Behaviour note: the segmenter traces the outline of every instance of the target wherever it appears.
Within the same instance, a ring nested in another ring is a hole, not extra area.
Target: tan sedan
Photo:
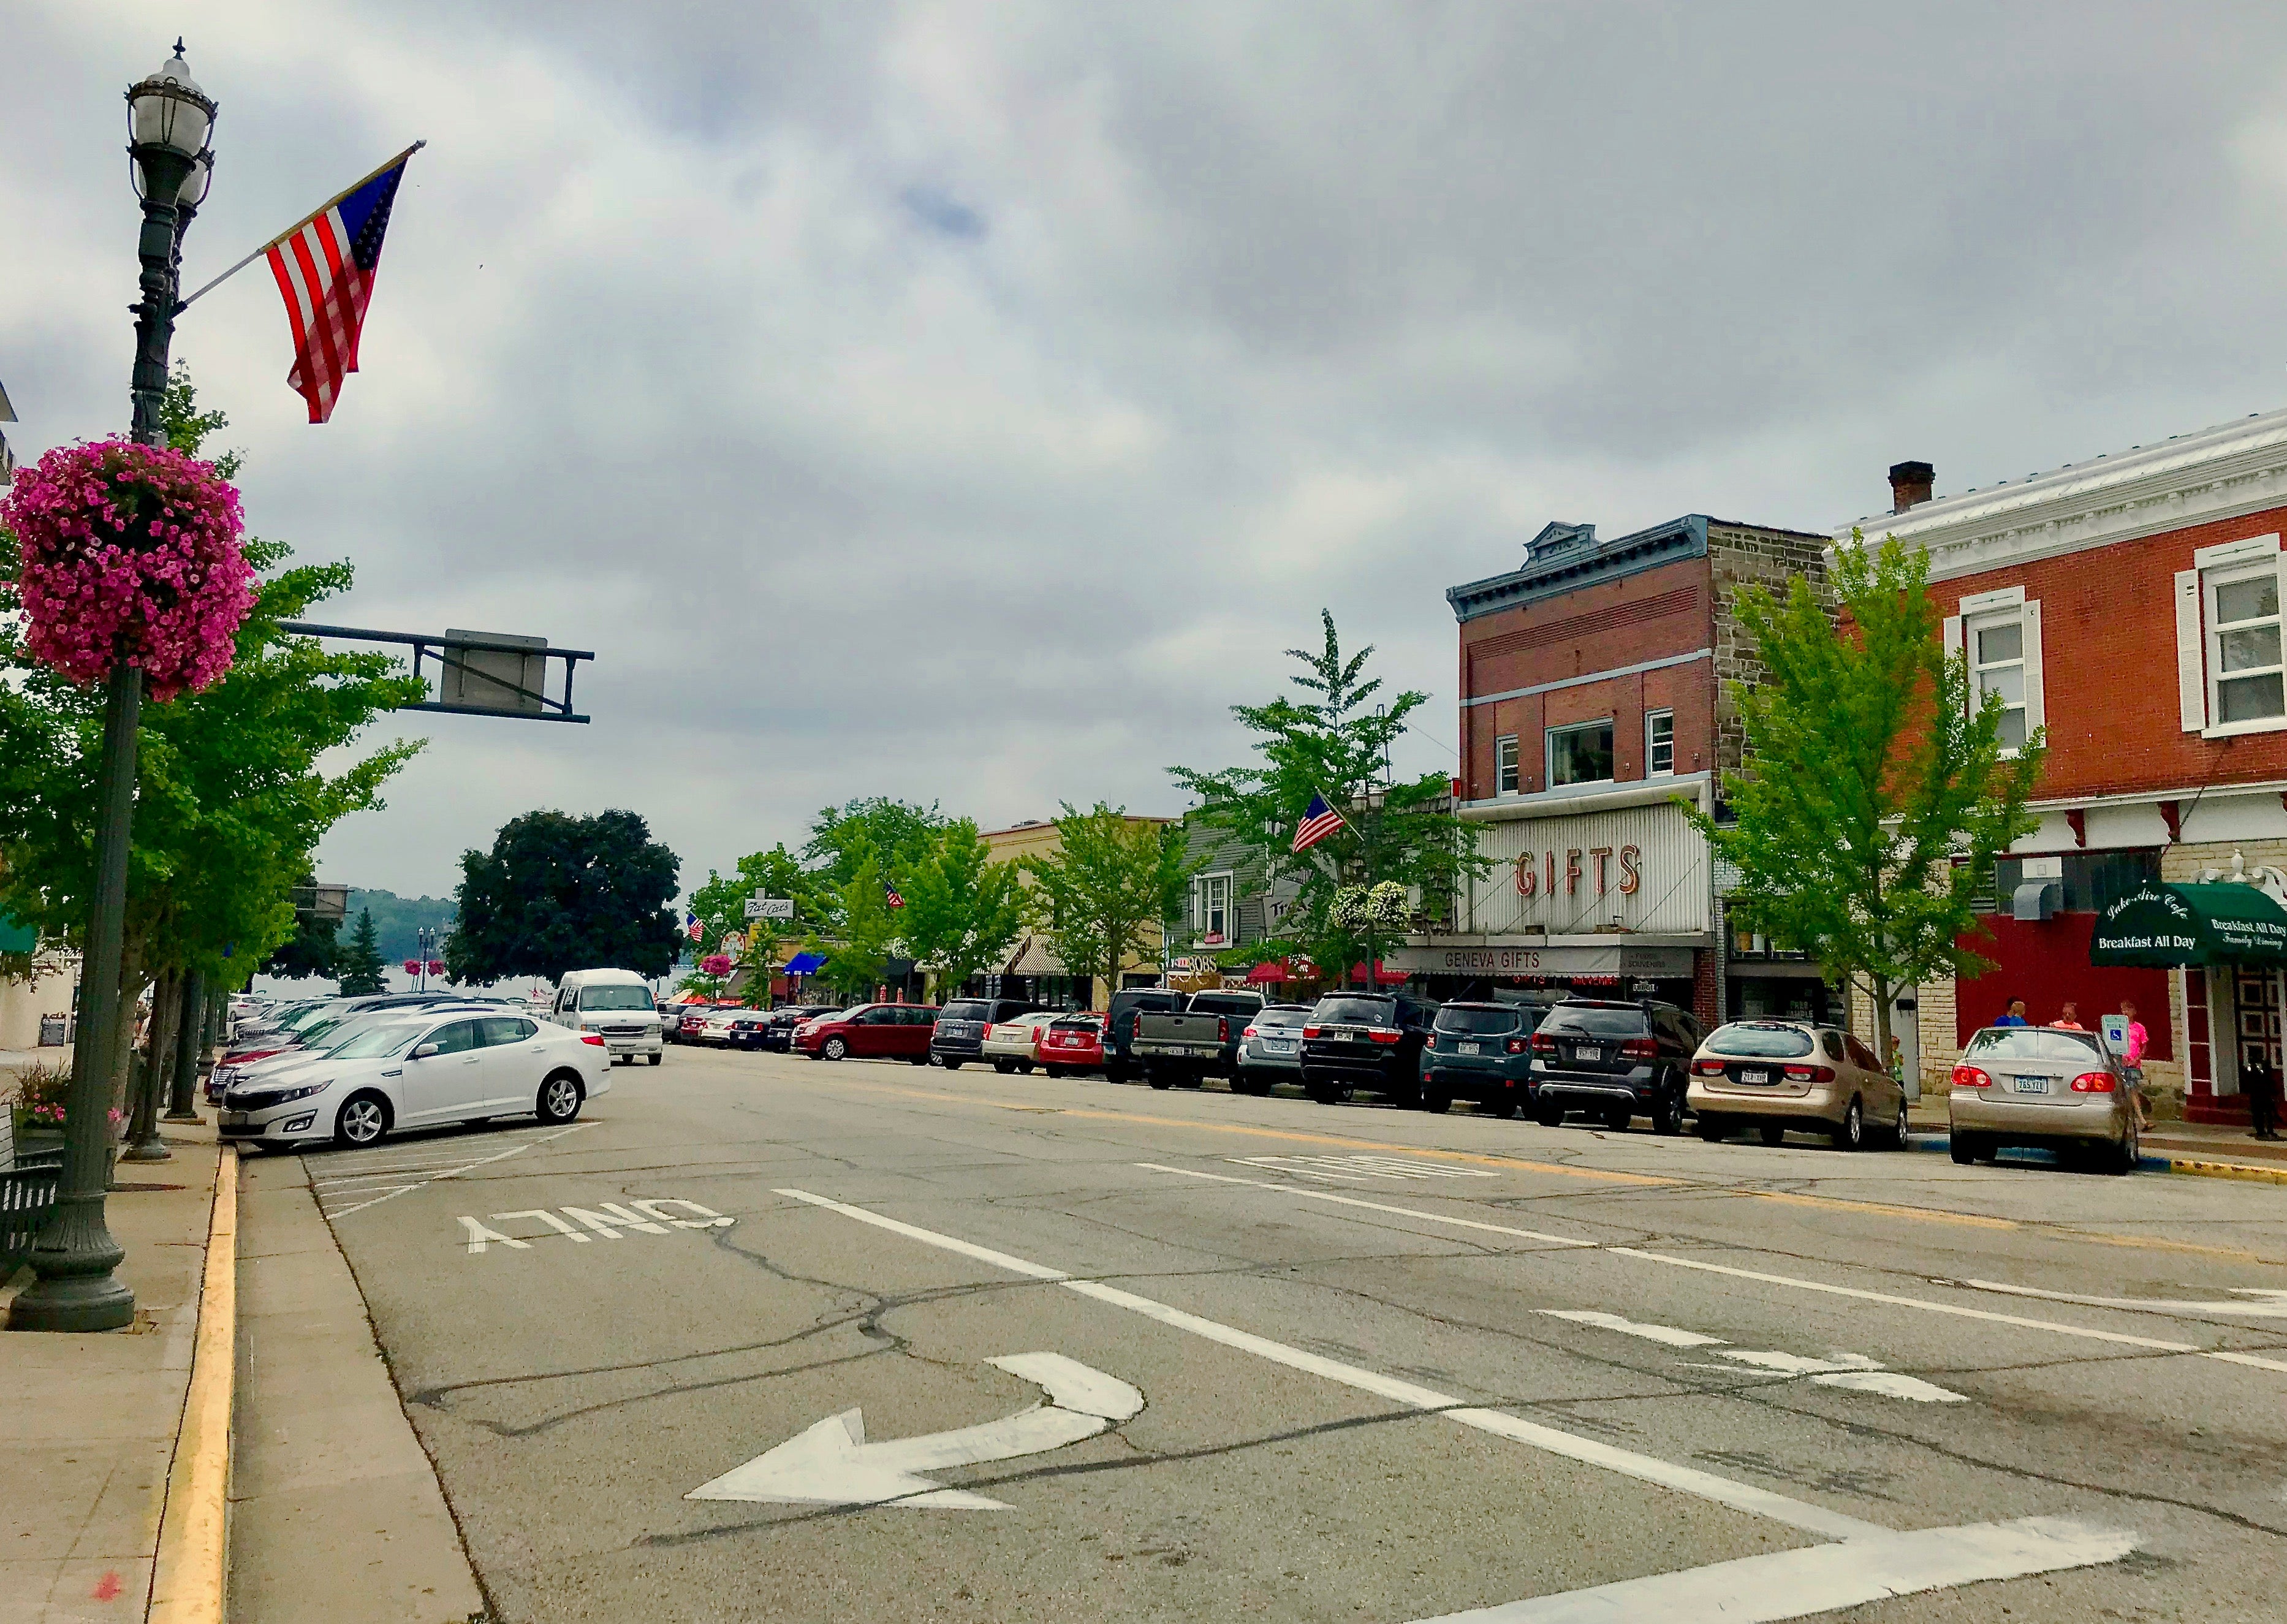
[[[1828,1135],[1839,1149],[1857,1150],[1873,1135],[1892,1148],[1904,1148],[1908,1129],[1906,1093],[1864,1044],[1845,1031],[1811,1023],[1760,1019],[1729,1023],[1711,1032],[1693,1058],[1685,1097],[1703,1138],[1715,1142],[1753,1125],[1767,1145],[1779,1145],[1789,1129]]]
[[[980,1042],[981,1058],[1003,1074],[1018,1072],[1032,1073],[1038,1059],[1038,1038],[1045,1027],[1068,1012],[1040,1010],[1021,1014],[985,1026]]]

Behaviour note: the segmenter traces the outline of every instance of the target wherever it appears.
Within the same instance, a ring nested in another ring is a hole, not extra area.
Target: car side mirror
[[[439,1046],[434,1042],[425,1042],[417,1046],[413,1051],[411,1058],[417,1060],[432,1057],[439,1052]]]

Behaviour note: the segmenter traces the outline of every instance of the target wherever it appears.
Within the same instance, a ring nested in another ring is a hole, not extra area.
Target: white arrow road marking
[[[1962,1284],[1982,1290],[2050,1301],[2163,1312],[2198,1313],[2263,1318],[2287,1318],[2287,1290],[2263,1288],[2230,1288],[2240,1301],[2199,1301],[2116,1298],[2064,1293],[1970,1279]]]
[[[1144,1398],[1137,1388],[1061,1355],[1037,1351],[985,1361],[1043,1388],[1049,1400],[997,1421],[954,1430],[871,1444],[866,1443],[861,1410],[855,1408],[827,1418],[764,1454],[687,1493],[685,1499],[787,1502],[851,1506],[882,1504],[947,1509],[1007,1509],[1006,1503],[979,1494],[941,1487],[918,1473],[1045,1453],[1095,1436],[1141,1413]]]
[[[1773,1351],[1753,1351],[1729,1348],[1721,1339],[1680,1328],[1635,1321],[1602,1311],[1539,1310],[1543,1314],[1680,1348],[1713,1348],[1722,1350],[1714,1356],[1784,1374],[1807,1376],[1816,1384],[1922,1402],[1949,1403],[1967,1402],[1967,1397],[1910,1375],[1888,1370],[1867,1356],[1842,1351],[1824,1359]],[[1705,1369],[1720,1369],[1723,1367],[1702,1366]]]
[[[1655,1619],[1665,1624],[1756,1624],[1800,1618],[1901,1596],[2116,1562],[2136,1548],[2136,1535],[2051,1517],[1883,1534],[1746,1558],[1420,1620],[1417,1624],[1635,1624]]]
[[[2183,1354],[2287,1374],[2287,1361],[2246,1353],[2202,1348],[2193,1343],[2141,1336],[1732,1266],[1703,1260],[1508,1227],[1425,1210],[1365,1201],[1291,1184],[1248,1179],[1160,1164],[1137,1163],[1138,1168],[1201,1180],[1247,1186],[1302,1199],[1365,1208],[1442,1226],[1512,1235],[1555,1246],[1604,1251],[1607,1255],[1904,1309],[2156,1351]]]

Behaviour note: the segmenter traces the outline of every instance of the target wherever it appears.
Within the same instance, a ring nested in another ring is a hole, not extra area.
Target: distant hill
[[[402,898],[384,890],[365,891],[352,888],[349,891],[346,918],[339,935],[344,942],[354,927],[360,909],[369,909],[373,916],[380,954],[385,963],[396,964],[416,955],[418,945],[416,931],[424,927],[447,931],[457,913],[453,899]]]

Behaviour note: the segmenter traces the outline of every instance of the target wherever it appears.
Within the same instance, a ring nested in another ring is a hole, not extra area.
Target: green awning
[[[0,913],[0,954],[28,954],[36,950],[39,944],[38,931],[33,927],[22,924],[9,915]]]
[[[2091,965],[2158,968],[2235,964],[2287,966],[2287,910],[2254,885],[2234,882],[2203,883],[2149,883],[2115,901],[2101,913],[2091,939]]]

